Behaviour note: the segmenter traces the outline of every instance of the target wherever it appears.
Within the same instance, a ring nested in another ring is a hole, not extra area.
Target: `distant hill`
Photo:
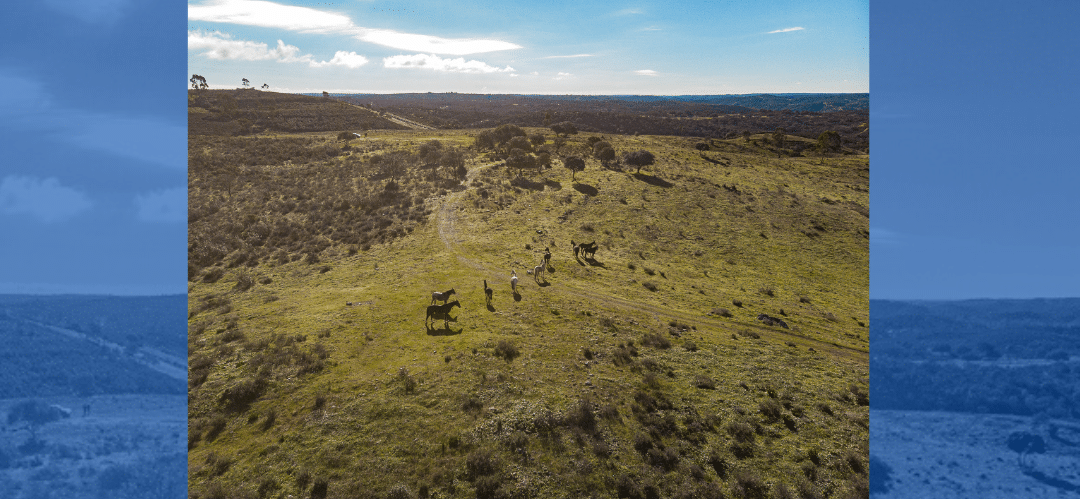
[[[870,300],[871,339],[871,396],[875,407],[886,409],[945,410],[950,411],[1031,415],[1045,412],[1054,417],[1080,417],[1080,409],[1075,402],[1076,389],[1080,382],[1080,298],[1063,299],[931,301],[900,301]]]
[[[0,352],[0,398],[135,393],[182,393],[186,384],[183,360],[186,356],[186,297],[182,295],[153,297],[126,297],[69,295],[49,296],[0,295],[0,338],[4,339]]]

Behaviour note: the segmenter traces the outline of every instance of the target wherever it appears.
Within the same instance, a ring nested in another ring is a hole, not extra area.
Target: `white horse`
[[[518,279],[517,275],[515,270],[512,270],[512,274],[510,280],[513,292],[516,293],[516,286]]]
[[[542,259],[539,265],[535,266],[533,270],[534,279],[539,283],[540,278],[545,271],[546,267],[545,260]]]

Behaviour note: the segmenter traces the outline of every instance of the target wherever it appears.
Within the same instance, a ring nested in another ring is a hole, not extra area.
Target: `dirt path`
[[[370,109],[358,105],[346,103],[346,104],[371,113],[403,126],[416,130],[436,130],[436,128],[389,113],[384,113],[380,114]]]
[[[710,326],[719,330],[734,333],[734,328],[732,324],[708,317],[673,309],[625,299],[617,296],[601,293],[591,288],[587,289],[572,282],[560,282],[547,288],[550,291],[567,293],[576,298],[596,303],[608,307],[649,312],[660,325],[664,325],[671,319],[691,324]],[[445,247],[456,256],[459,262],[476,270],[493,275],[501,275],[506,274],[505,270],[494,270],[466,256],[458,246],[459,240],[457,236],[457,218],[460,202],[477,174],[483,169],[493,167],[493,163],[470,169],[464,183],[465,189],[449,194],[438,210],[437,225],[439,235]],[[739,328],[750,329],[764,336],[789,341],[796,338],[802,342],[809,344],[817,351],[848,359],[866,359],[867,353],[857,349],[838,345],[786,330],[779,330],[758,324],[739,324]],[[527,281],[527,276],[519,276],[519,285]]]
[[[141,347],[133,352],[129,352],[123,346],[92,335],[52,325],[41,323],[27,319],[18,319],[25,322],[76,340],[88,342],[111,350],[119,356],[123,357],[178,380],[187,380],[187,360],[149,347]]]

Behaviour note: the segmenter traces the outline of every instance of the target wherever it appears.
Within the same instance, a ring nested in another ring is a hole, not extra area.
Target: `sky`
[[[245,78],[255,87],[285,92],[377,93],[432,92],[539,94],[638,94],[661,95],[832,92],[869,92],[869,0],[840,0],[823,7],[820,2],[805,0],[664,1],[592,2],[558,0],[540,3],[508,0],[471,2],[354,0],[341,2],[238,0],[190,1],[188,15],[188,64],[192,73],[205,77],[210,88],[240,88]]]
[[[1080,177],[1072,146],[1076,132],[1078,67],[1072,55],[1080,37],[1069,23],[1080,15],[1076,2],[1050,0],[1033,7],[998,1],[959,4],[938,2],[868,3],[729,2],[644,4],[578,3],[457,5],[384,3],[376,0],[318,4],[257,4],[270,9],[286,9],[288,24],[266,19],[248,2],[136,2],[132,0],[47,0],[12,4],[0,19],[4,50],[0,56],[0,138],[5,153],[0,178],[0,292],[62,292],[132,294],[182,293],[186,291],[186,95],[178,88],[195,72],[222,89],[239,87],[241,78],[281,91],[436,91],[546,93],[743,93],[798,91],[867,92],[873,66],[871,200],[871,297],[899,299],[1018,298],[1080,296],[1076,192]]]
[[[872,11],[873,44],[871,54],[873,89],[871,96],[871,298],[934,299],[1080,297],[1080,164],[1075,146],[1078,131],[1080,64],[1076,57],[1080,36],[1072,23],[1080,17],[1080,3],[1054,0],[1030,4],[998,1],[958,3],[921,0],[900,3],[877,2]]]
[[[0,293],[174,294],[186,292],[186,98],[176,85],[185,78],[185,7],[182,3],[138,2],[127,0],[46,0],[6,4],[0,20],[0,36],[4,49],[0,54],[0,129],[0,263]]]

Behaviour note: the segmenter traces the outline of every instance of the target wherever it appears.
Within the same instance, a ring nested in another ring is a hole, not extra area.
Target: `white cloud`
[[[54,222],[70,218],[90,208],[92,204],[86,195],[74,189],[60,185],[56,178],[39,179],[35,177],[10,175],[0,181],[0,212],[9,215],[26,214],[37,218],[45,222]]]
[[[802,30],[805,28],[799,27],[793,27],[791,28],[786,28],[768,32],[767,34],[780,33],[796,31]]]
[[[659,74],[655,71],[653,70],[637,70],[633,72],[638,75],[645,76],[656,76]]]
[[[276,60],[280,62],[314,62],[311,54],[299,55],[300,48],[285,44],[282,40],[278,40],[277,46],[272,49],[265,43],[243,40],[235,40],[229,35],[216,32],[212,33],[189,31],[188,36],[188,51],[205,51],[200,54],[211,59],[226,60],[245,60],[249,61],[268,60]]]
[[[137,195],[134,200],[138,220],[147,222],[187,222],[187,191],[185,187],[180,187]]]
[[[472,60],[467,61],[463,58],[449,59],[444,59],[432,54],[417,54],[413,55],[401,55],[383,58],[385,68],[411,68],[428,69],[437,71],[467,73],[487,73],[506,72],[511,73],[515,70],[508,66],[501,69],[494,67],[480,61]]]
[[[259,0],[217,0],[200,5],[189,5],[188,20],[249,25],[306,32],[331,32],[353,28],[352,20],[348,16],[305,7],[292,6]]]
[[[186,168],[186,124],[176,124],[153,117],[129,116],[93,113],[77,109],[57,107],[38,81],[20,76],[12,76],[0,67],[0,87],[7,91],[0,95],[0,131],[4,129],[51,134],[57,140],[88,149],[103,151],[117,155],[177,168]]]
[[[465,55],[520,48],[521,46],[508,42],[496,40],[474,39],[449,39],[426,35],[403,33],[390,30],[380,30],[358,29],[356,39],[397,49],[438,54]]]
[[[205,4],[189,6],[189,20],[248,25],[304,32],[351,35],[359,40],[402,50],[440,54],[463,55],[521,48],[518,44],[499,40],[477,39],[453,39],[421,34],[404,33],[392,30],[372,29],[356,26],[347,15],[304,7],[290,6],[259,0],[216,0]]]
[[[75,17],[85,22],[94,23],[111,24],[120,18],[130,1],[126,0],[47,0],[43,3],[58,13]]]
[[[644,14],[644,11],[642,9],[632,8],[628,8],[616,12],[615,15],[623,16],[624,15],[637,15]]]
[[[322,67],[335,65],[342,66],[352,69],[358,68],[368,63],[370,61],[365,57],[354,52],[337,51],[334,56],[330,61],[316,62],[311,63],[311,67]]]
[[[574,58],[591,57],[595,56],[592,54],[577,54],[573,55],[567,55],[551,56],[543,57],[544,59],[567,58]]]
[[[302,54],[298,47],[286,44],[281,40],[277,40],[277,46],[271,49],[266,43],[243,40],[234,40],[230,35],[217,32],[209,33],[188,31],[188,51],[205,51],[200,54],[211,59],[226,60],[245,60],[249,61],[272,60],[284,63],[305,63],[312,67],[343,66],[352,69],[358,68],[369,62],[367,58],[354,52],[337,51],[331,61],[316,61],[312,54]]]
[[[555,80],[561,80],[569,78],[573,76],[571,73],[559,72],[556,77]]]

